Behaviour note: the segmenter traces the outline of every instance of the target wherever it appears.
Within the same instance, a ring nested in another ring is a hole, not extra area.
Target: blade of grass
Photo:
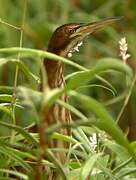
[[[47,157],[51,160],[51,163],[52,161],[56,168],[56,172],[57,170],[59,174],[60,174],[63,179],[64,180],[68,180],[68,179],[62,165],[60,163],[53,154],[50,150],[47,150],[46,155],[47,153]]]
[[[94,120],[94,124],[101,129],[105,130],[115,141],[127,149],[128,151],[133,157],[136,161],[135,153],[130,145],[128,141],[121,130],[117,125],[114,120],[104,107],[104,106],[94,99],[90,97],[84,95],[76,92],[74,91],[73,90],[70,94],[77,98],[84,106],[85,107],[91,111],[99,118],[96,122]]]
[[[13,175],[24,180],[28,180],[28,176],[22,173],[16,171],[5,169],[0,169],[0,172],[7,173],[5,174]],[[7,180],[9,179],[10,180],[10,178],[7,178]],[[0,179],[2,180],[1,177]],[[4,178],[3,177],[3,179],[4,179]]]
[[[7,63],[14,63],[18,65],[18,66],[26,76],[28,79],[32,87],[35,87],[35,85],[34,81],[38,81],[38,78],[30,72],[29,68],[21,61],[16,59],[11,59],[7,58],[9,59],[5,58],[0,58],[0,66],[2,66]]]
[[[67,84],[67,88],[66,88],[67,90],[72,89],[78,88],[79,87],[84,84],[90,80],[96,76],[94,75],[96,75],[102,72],[110,69],[113,69],[126,73],[131,79],[133,75],[131,68],[125,64],[121,61],[117,60],[119,59],[109,58],[104,58],[100,60],[94,65],[95,66],[90,69],[92,70],[78,72],[69,80]]]
[[[4,146],[0,148],[0,152],[6,155],[16,162],[22,167],[29,173],[33,172],[32,171],[32,167],[29,165],[27,164],[29,163],[27,163],[19,156],[15,154],[12,150],[12,148],[9,148]]]
[[[83,167],[81,168],[80,175],[79,179],[81,180],[86,179],[94,167],[95,164],[98,159],[102,154],[100,153],[96,153],[98,154],[91,155],[93,154],[89,155],[88,159],[85,163]]]
[[[23,128],[16,125],[11,124],[4,122],[0,121],[0,125],[3,126],[8,127],[8,128],[16,130],[17,132],[21,134],[29,141],[33,143],[33,145],[38,146],[39,146],[38,142],[35,140],[36,139],[32,137],[34,136],[30,136],[32,135],[23,129]]]
[[[76,68],[82,70],[88,70],[82,66],[77,64],[78,63],[75,63],[72,61],[57,55],[46,51],[38,50],[34,49],[24,48],[12,47],[14,48],[4,48],[0,49],[0,53],[13,53],[15,54],[19,52],[22,53],[27,53],[25,54],[30,55],[34,58],[38,56],[39,57],[41,57],[41,59],[46,58],[54,60],[58,60],[63,62]]]

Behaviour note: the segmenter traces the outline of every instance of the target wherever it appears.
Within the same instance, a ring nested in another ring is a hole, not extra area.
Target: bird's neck
[[[56,61],[49,59],[45,59],[44,62],[44,66],[45,66],[48,78],[48,83],[50,88],[54,88],[61,87],[65,84],[63,75],[64,73],[64,66],[63,62],[59,61],[60,60]],[[49,49],[48,47],[48,52],[54,53],[58,55],[62,56],[60,52],[61,51],[54,51],[53,49]]]

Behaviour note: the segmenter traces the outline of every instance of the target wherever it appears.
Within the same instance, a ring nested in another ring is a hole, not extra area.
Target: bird
[[[79,51],[79,47],[83,44],[83,40],[106,25],[107,25],[111,24],[121,19],[118,17],[111,17],[113,18],[108,18],[100,20],[95,22],[87,23],[71,23],[62,25],[56,29],[52,35],[50,40],[49,41],[47,51],[58,55],[63,57],[70,58],[71,58],[73,53],[77,51],[78,52]],[[49,88],[51,89],[58,88],[64,88],[66,85],[66,81],[65,83],[64,76],[65,66],[63,62],[58,60],[59,61],[54,61],[47,58],[45,58],[43,62],[47,75]],[[49,127],[50,126],[57,123],[71,122],[71,116],[69,111],[63,107],[58,104],[54,104],[49,110],[46,114],[46,121]],[[65,146],[64,144],[59,142],[59,143],[55,141],[51,141],[49,147],[52,148],[64,148]],[[65,161],[65,156],[62,156],[63,152],[59,152],[57,156],[57,157],[63,165]],[[68,97],[64,94],[61,98],[64,102],[68,102]],[[60,132],[65,135],[69,135],[69,130],[65,129]]]

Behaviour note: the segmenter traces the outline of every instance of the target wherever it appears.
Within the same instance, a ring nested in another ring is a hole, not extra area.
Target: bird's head
[[[110,18],[99,21],[90,23],[72,23],[63,25],[56,29],[51,38],[48,47],[48,51],[49,51],[62,56],[66,56],[71,57],[73,52],[76,51],[78,51],[78,47],[82,45],[82,42],[84,38],[106,25],[111,24],[121,19],[119,18]]]

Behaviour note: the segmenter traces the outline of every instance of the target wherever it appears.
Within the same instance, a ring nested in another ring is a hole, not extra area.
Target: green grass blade
[[[0,169],[0,172],[5,173],[11,175],[13,175],[23,180],[28,180],[28,176],[22,173],[16,171],[5,169]],[[0,179],[2,180],[1,177]],[[4,180],[4,178],[2,179]],[[8,177],[7,179],[8,180]],[[10,180],[10,177],[9,179]]]
[[[117,59],[111,58],[104,58],[100,60],[95,64],[95,66],[90,69],[92,70],[85,71],[81,71],[74,74],[68,82],[67,85],[67,89],[75,89],[81,86],[82,85],[83,85],[93,78],[98,74],[104,71],[106,71],[110,69],[112,69],[120,71],[126,73],[131,79],[133,75],[131,68],[127,65],[125,64],[121,61]]]
[[[4,48],[0,49],[0,53],[11,53],[16,54],[18,53],[22,53],[23,55],[26,54],[34,58],[37,57],[41,57],[41,59],[46,58],[53,60],[61,61],[78,69],[83,70],[87,70],[86,68],[82,66],[77,64],[78,63],[74,63],[74,62],[62,57],[52,53],[45,51],[33,49],[27,48],[11,47],[13,48]],[[20,55],[21,58],[21,54]]]
[[[69,110],[74,114],[81,119],[85,121],[87,120],[87,117],[77,109],[73,106],[69,104],[64,102],[65,101],[57,100],[57,103],[60,104],[60,105],[65,107],[65,108]]]
[[[16,125],[11,124],[4,122],[0,121],[0,125],[3,126],[8,127],[8,128],[16,130],[17,132],[21,134],[29,141],[33,143],[33,145],[38,146],[39,146],[38,142],[35,140],[36,139],[32,137],[34,136],[30,136],[32,135],[23,129],[23,128]]]
[[[127,167],[129,168],[125,167],[127,168],[122,168],[118,174],[115,175],[118,176],[119,179],[121,179],[126,176],[134,174],[136,174],[136,168],[134,167]],[[135,177],[135,176],[134,175],[134,177]]]
[[[17,59],[4,58],[0,58],[0,66],[4,66],[2,65],[9,63],[13,63],[17,64],[22,71],[25,75],[29,81],[32,87],[35,87],[35,82],[39,80],[38,79],[35,75],[31,73],[28,67],[21,61]]]
[[[7,102],[11,102],[12,100],[12,95],[4,94],[0,94],[0,101],[4,102],[2,101]]]
[[[95,125],[101,129],[105,130],[115,141],[127,149],[131,155],[135,158],[135,153],[131,147],[128,141],[125,136],[121,130],[117,125],[112,117],[104,107],[104,106],[94,99],[90,97],[83,95],[74,91],[73,90],[70,94],[76,97],[84,106],[86,108],[93,112],[99,119],[95,121],[94,122]]]
[[[68,179],[62,165],[60,163],[53,154],[50,150],[46,150],[48,151],[46,152],[48,157],[55,166],[56,167],[56,171],[58,171],[58,172],[61,176],[63,179],[64,180],[68,180]]]
[[[80,178],[79,179],[81,180],[86,179],[94,167],[94,166],[98,159],[101,155],[102,154],[98,153],[93,155],[91,155],[93,154],[89,155],[88,159],[85,163],[81,170],[80,174]]]
[[[0,152],[8,156],[9,157],[13,160],[15,160],[16,163],[22,167],[29,173],[33,172],[32,171],[32,167],[27,163],[19,156],[13,151],[12,152],[12,148],[9,148],[4,146],[0,148]]]

